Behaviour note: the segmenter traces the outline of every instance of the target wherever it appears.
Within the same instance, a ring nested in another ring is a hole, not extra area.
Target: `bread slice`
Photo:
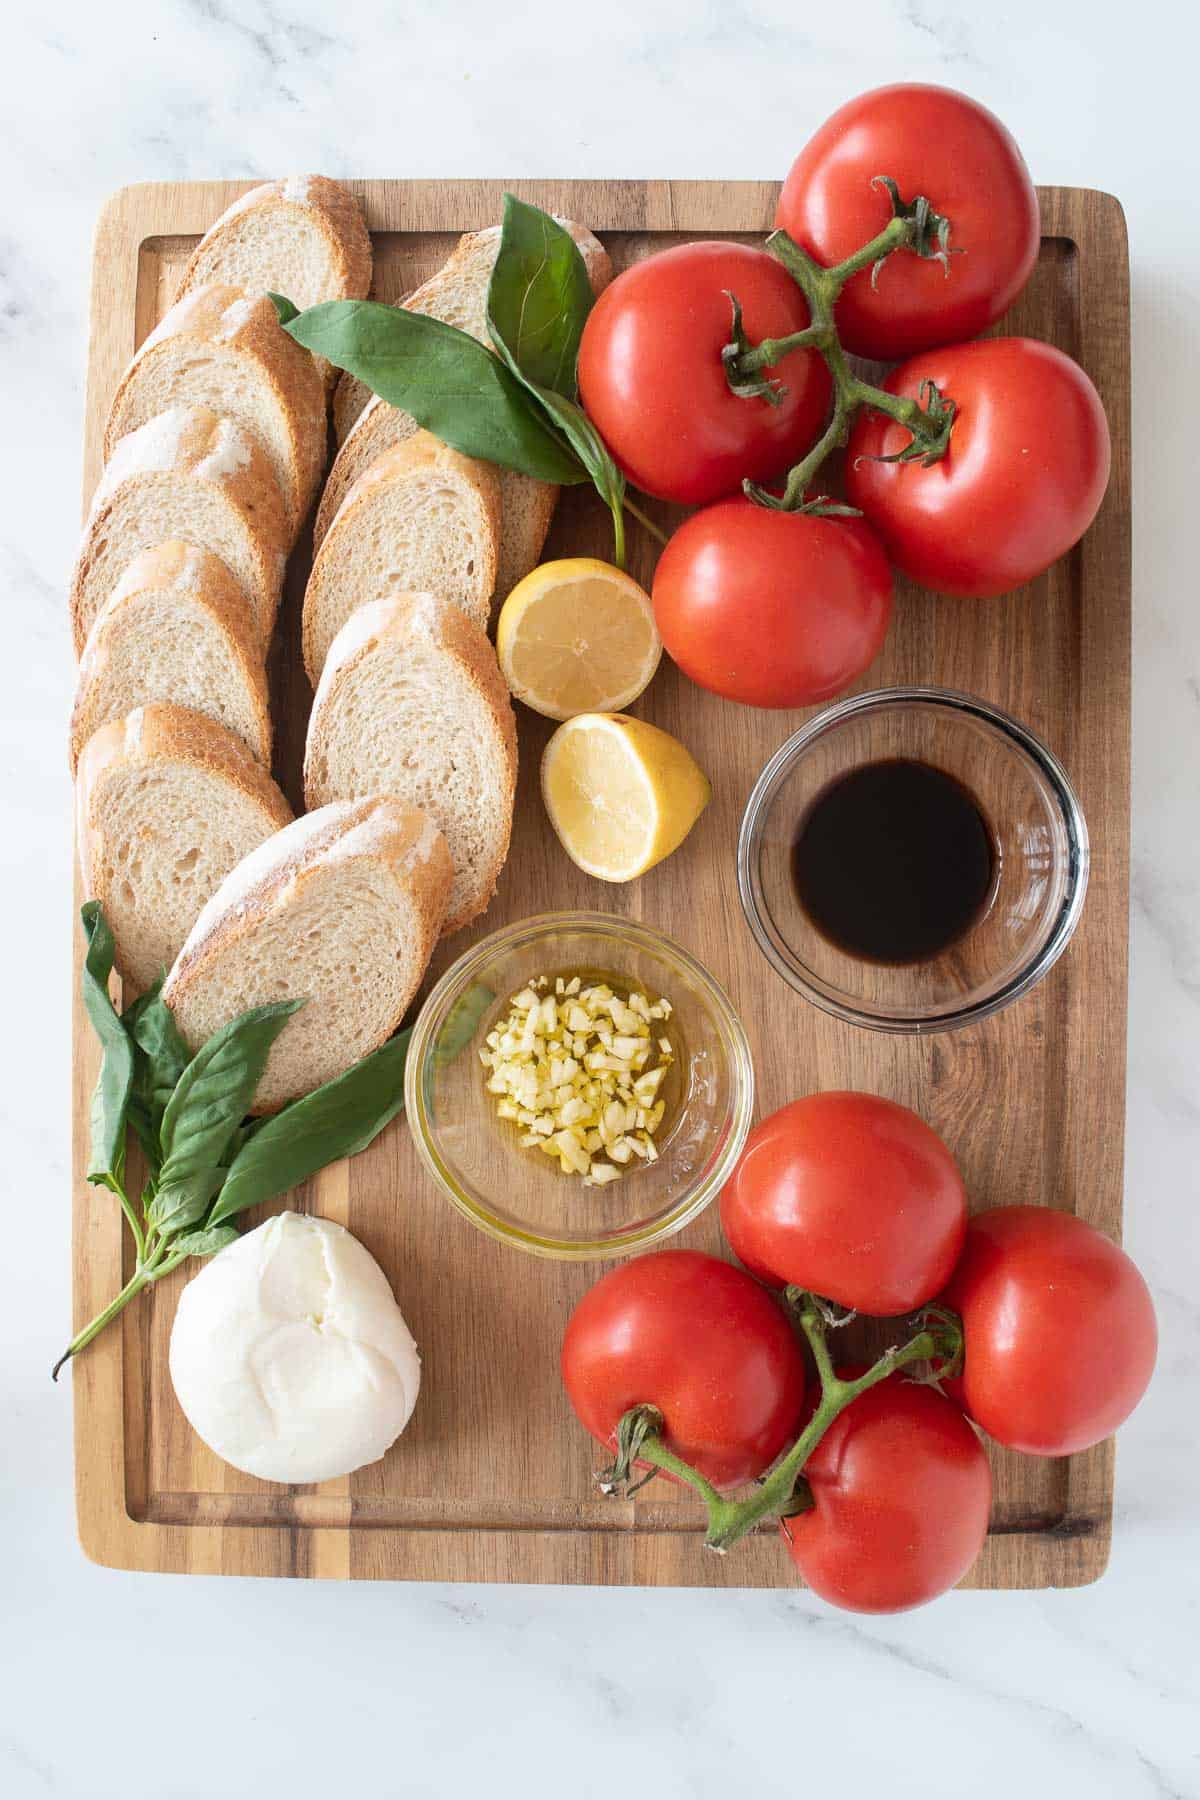
[[[211,552],[225,563],[246,595],[261,647],[269,641],[278,605],[289,533],[282,500],[266,455],[257,440],[241,426],[202,407],[174,406],[120,439],[98,485],[76,563],[71,590],[71,606],[76,654],[81,654],[90,629],[125,567],[139,551],[175,539]]]
[[[444,917],[453,872],[446,842],[427,816],[390,798],[376,797],[353,803],[337,803],[306,815],[265,843],[232,872],[202,912],[168,977],[164,992],[187,1042],[196,1048],[216,1029],[253,1005],[286,998],[305,998],[307,1002],[287,1023],[271,1050],[253,1111],[268,1113],[340,1074],[385,1041],[400,1022],[419,986]]]
[[[293,818],[284,795],[236,737],[209,719],[182,707],[156,704],[104,725],[91,737],[80,758],[76,789],[76,828],[82,879],[88,897],[100,900],[115,937],[117,966],[123,976],[142,989],[172,964],[206,902],[241,859]]]
[[[497,225],[461,236],[450,257],[432,277],[396,304],[455,326],[490,347],[491,341],[486,322],[487,292],[500,245],[502,228]],[[344,443],[358,418],[373,397],[371,388],[346,371],[339,378],[333,401],[333,421],[338,445]],[[612,279],[612,266],[607,251],[590,230],[578,223],[554,214],[556,221],[567,229],[579,247],[593,292],[598,295]]]
[[[138,351],[116,392],[107,423],[103,453],[110,458],[119,439],[165,410],[180,404],[202,405],[234,421],[258,438],[268,457],[283,500],[292,541],[309,510],[323,471],[326,451],[325,393],[314,359],[281,328],[270,299],[212,281],[187,293],[172,306]]]
[[[315,559],[305,595],[303,613],[303,653],[310,680],[315,687],[334,637],[357,606],[396,593],[431,591],[459,606],[486,632],[494,587],[501,517],[500,484],[493,466],[461,455],[422,430],[373,460],[350,490]]]
[[[276,292],[290,299],[301,310],[326,300],[366,298],[370,290],[373,258],[370,239],[358,200],[339,183],[317,174],[271,181],[252,188],[229,207],[199,241],[185,269],[179,293],[186,293],[213,280],[231,283],[251,295]],[[338,373],[322,358],[314,359],[326,389]]]
[[[444,930],[453,933],[486,910],[508,853],[517,771],[517,739],[511,701],[490,642],[459,608],[428,593],[387,598],[359,608],[337,634],[325,663],[309,724],[304,772],[306,805],[310,808],[381,792],[423,809],[445,834],[455,871]]]
[[[73,771],[86,742],[105,723],[125,717],[139,707],[163,701],[192,709],[232,732],[266,770],[271,766],[271,729],[266,671],[244,594],[224,564],[211,553],[176,541],[139,552],[125,570],[92,626],[81,659],[70,731],[70,763]]]
[[[334,427],[341,447],[329,475],[314,526],[314,545],[318,547],[350,487],[369,462],[416,430],[415,422],[406,414],[386,404],[353,376],[343,374],[334,393]],[[464,236],[443,268],[403,303],[407,307],[458,327],[491,347],[486,321],[487,290],[500,242],[500,226]],[[538,561],[552,520],[558,489],[514,471],[500,470],[503,527],[498,561],[496,591],[501,601]],[[561,219],[581,249],[593,290],[598,294],[611,278],[611,262],[602,245],[585,226]]]

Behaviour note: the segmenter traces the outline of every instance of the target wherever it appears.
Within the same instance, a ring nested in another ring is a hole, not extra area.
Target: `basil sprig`
[[[486,318],[496,355],[464,331],[402,308],[361,301],[330,301],[301,312],[286,297],[271,294],[281,325],[304,347],[350,373],[457,450],[560,486],[592,481],[613,514],[616,561],[623,566],[625,482],[602,440],[578,403],[577,364],[580,337],[594,299],[583,258],[570,233],[546,213],[506,193],[500,245],[489,283]]]
[[[403,1106],[403,1074],[409,1034],[405,1031],[339,1077],[266,1119],[246,1118],[272,1045],[303,998],[254,1007],[218,1030],[192,1057],[161,994],[161,980],[118,1015],[107,994],[114,953],[113,937],[98,903],[88,902],[81,914],[88,945],[83,978],[84,1001],[105,1053],[92,1107],[92,1148],[87,1179],[108,1186],[118,1197],[135,1243],[135,1271],[118,1296],[72,1340],[52,1372],[90,1343],[133,1297],[191,1257],[212,1255],[236,1239],[239,1229],[229,1221],[243,1210],[286,1193],[332,1162],[364,1150]],[[125,1188],[126,1126],[132,1127],[143,1149],[149,1175],[136,1206]]]

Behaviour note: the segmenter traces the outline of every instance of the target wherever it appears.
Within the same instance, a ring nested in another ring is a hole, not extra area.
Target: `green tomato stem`
[[[733,391],[754,392],[755,377],[797,349],[816,348],[827,365],[834,388],[833,408],[826,430],[806,456],[790,470],[782,496],[747,480],[743,485],[748,498],[772,510],[797,511],[805,507],[808,490],[828,456],[846,445],[855,415],[862,406],[884,413],[909,430],[911,441],[900,459],[935,462],[947,452],[954,413],[953,405],[931,388],[927,407],[912,398],[893,395],[854,374],[839,340],[834,315],[836,303],[850,277],[872,267],[872,282],[886,258],[901,248],[948,263],[945,243],[950,227],[920,199],[906,207],[890,182],[885,181],[897,210],[884,229],[852,255],[824,269],[783,230],[768,237],[765,248],[784,266],[805,295],[810,315],[810,326],[789,336],[743,347],[739,335],[740,311],[735,304],[735,341],[725,354],[726,371]]]
[[[697,1492],[707,1509],[706,1547],[721,1555],[766,1519],[791,1516],[814,1506],[813,1494],[800,1472],[833,1422],[857,1398],[901,1368],[920,1361],[936,1359],[952,1363],[961,1350],[961,1327],[954,1315],[943,1311],[930,1314],[930,1322],[903,1344],[889,1349],[861,1376],[845,1381],[836,1374],[826,1337],[826,1315],[815,1296],[789,1288],[788,1296],[813,1356],[821,1388],[820,1399],[809,1422],[784,1457],[745,1500],[735,1500],[720,1494],[710,1482],[661,1441],[662,1417],[651,1404],[630,1409],[619,1423],[617,1460],[603,1482],[608,1490],[628,1486],[628,1477],[635,1463],[670,1473]]]

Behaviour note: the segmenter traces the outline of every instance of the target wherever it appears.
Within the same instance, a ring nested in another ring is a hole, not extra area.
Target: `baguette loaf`
[[[427,432],[419,432],[372,461],[350,490],[313,564],[303,607],[303,654],[310,680],[315,688],[333,639],[356,607],[396,592],[430,591],[459,605],[485,631],[494,587],[501,516],[499,483],[493,466],[456,453]]]
[[[386,1040],[399,1024],[419,985],[443,920],[453,872],[444,838],[425,814],[384,797],[322,807],[279,832],[232,871],[196,922],[165,983],[164,994],[188,1043],[195,1048],[219,1027],[253,1005],[286,998],[305,998],[306,1004],[287,1022],[271,1051],[253,1110],[269,1113],[339,1075]]]
[[[186,293],[213,280],[229,283],[252,295],[276,292],[288,298],[301,310],[327,300],[366,298],[370,290],[373,260],[371,242],[358,201],[345,187],[321,175],[295,176],[260,184],[236,200],[201,238],[184,271],[179,293]],[[315,360],[324,385],[328,388],[337,374],[323,358]]]
[[[82,879],[88,897],[100,900],[115,937],[117,967],[124,978],[142,989],[171,965],[207,900],[242,858],[292,819],[291,809],[279,789],[236,737],[204,716],[174,705],[150,705],[103,726],[91,737],[80,758],[76,789],[76,828]]]
[[[183,404],[203,406],[238,423],[259,440],[271,465],[288,515],[289,539],[294,539],[314,497],[324,465],[326,448],[325,394],[312,357],[281,328],[271,301],[264,295],[249,296],[227,284],[212,282],[193,289],[176,302],[139,349],[114,396],[105,434],[105,457],[111,457],[118,440],[166,409]]]
[[[424,810],[445,835],[455,871],[444,930],[450,934],[481,914],[490,902],[508,851],[517,771],[517,741],[511,701],[490,642],[458,607],[427,593],[380,600],[359,608],[337,634],[325,663],[309,724],[305,764],[305,804],[310,808],[381,792]]]
[[[126,566],[139,551],[174,539],[220,556],[247,596],[260,647],[268,643],[277,610],[288,541],[287,518],[274,476],[260,443],[241,426],[202,407],[179,406],[168,409],[119,441],[97,487],[71,584],[71,607],[76,653],[81,654],[92,624]]]
[[[318,547],[348,491],[364,468],[378,455],[417,430],[411,417],[382,401],[352,375],[344,373],[334,394],[334,427],[340,446],[322,496],[314,529],[314,545]],[[500,243],[500,226],[464,236],[443,268],[403,303],[408,308],[455,326],[491,347],[486,321],[487,290]],[[500,469],[502,529],[495,589],[501,601],[538,561],[551,523],[558,489],[512,470]],[[598,294],[611,278],[611,262],[602,245],[584,226],[561,219],[580,247],[593,289]]]
[[[173,703],[204,715],[237,736],[264,769],[271,769],[271,730],[266,672],[244,594],[224,564],[210,552],[173,541],[136,554],[92,625],[81,659],[70,731],[70,762],[73,771],[86,742],[100,726],[155,702]]]

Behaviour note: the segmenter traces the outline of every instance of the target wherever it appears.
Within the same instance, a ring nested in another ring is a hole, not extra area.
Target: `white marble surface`
[[[788,0],[530,0],[511,8],[469,0],[290,6],[279,0],[59,0],[52,6],[17,0],[7,22],[0,189],[0,572],[14,675],[0,710],[0,767],[7,817],[0,839],[10,1026],[0,1039],[7,1228],[0,1468],[0,1789],[12,1800],[55,1794],[90,1800],[326,1793],[588,1795],[651,1787],[660,1796],[794,1795],[822,1782],[843,1795],[1026,1794],[1101,1800],[1200,1795],[1200,1474],[1195,1446],[1200,1375],[1200,841],[1200,645],[1194,551],[1200,241],[1196,234],[1195,23],[1178,3],[1052,0],[851,0],[820,10]],[[44,1378],[67,1317],[69,843],[62,729],[71,680],[63,592],[76,530],[85,306],[92,221],[106,192],[128,181],[321,169],[333,174],[772,176],[781,173],[811,128],[851,92],[897,77],[963,85],[1003,114],[1040,180],[1109,188],[1128,209],[1134,266],[1136,551],[1135,865],[1127,1241],[1155,1286],[1164,1336],[1160,1373],[1147,1403],[1121,1437],[1116,1548],[1105,1580],[1079,1593],[952,1596],[932,1609],[882,1624],[838,1616],[800,1592],[773,1595],[238,1583],[113,1575],[86,1565],[73,1540],[68,1397]]]

